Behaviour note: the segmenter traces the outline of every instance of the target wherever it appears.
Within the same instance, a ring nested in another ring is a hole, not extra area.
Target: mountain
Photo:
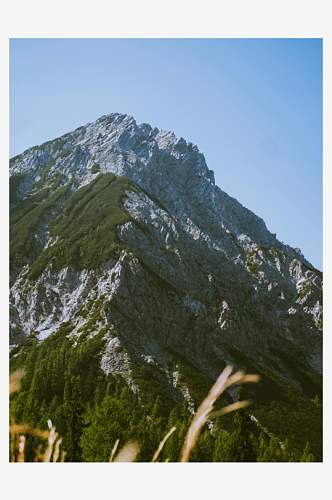
[[[273,399],[266,396],[271,388],[284,386],[309,400],[321,393],[322,359],[322,273],[311,265],[300,251],[280,241],[267,228],[263,220],[215,185],[214,172],[207,167],[203,154],[192,143],[146,124],[137,125],[132,117],[116,113],[101,118],[61,137],[32,148],[10,160],[10,351],[12,360],[23,352],[31,339],[40,345],[60,331],[72,340],[72,349],[94,338],[103,339],[97,358],[103,373],[119,376],[135,391],[140,387],[135,370],[144,366],[174,399],[186,398],[191,409],[196,405],[190,390],[191,384],[179,370],[181,365],[215,381],[225,364],[249,368],[264,375],[264,381],[248,391],[258,397],[254,400],[269,405]],[[259,387],[265,399],[259,400]]]

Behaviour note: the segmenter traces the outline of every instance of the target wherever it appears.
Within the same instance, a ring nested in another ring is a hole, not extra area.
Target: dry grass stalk
[[[34,449],[35,453],[35,455],[34,462],[38,462],[41,461],[42,463],[43,459],[41,452],[42,445],[40,444],[37,449],[38,450]]]
[[[211,389],[206,399],[202,403],[198,409],[196,414],[188,431],[182,451],[181,456],[180,462],[189,462],[189,454],[197,439],[200,431],[207,419],[208,415],[212,409],[214,403],[217,398],[223,391],[226,387],[226,382],[228,377],[232,370],[232,366],[227,366]]]
[[[53,462],[57,462],[59,456],[59,452],[61,441],[62,443],[62,438],[60,438],[60,439],[56,441],[55,449],[53,458]]]
[[[115,462],[133,462],[140,450],[140,446],[136,442],[132,441],[133,442],[128,442],[120,451],[114,461]]]
[[[117,448],[119,443],[119,439],[117,439],[112,450],[110,457],[109,462],[112,462]]]
[[[176,429],[176,427],[173,427],[165,437],[160,444],[158,448],[153,457],[151,462],[156,462],[157,459],[165,443],[168,438]]]
[[[185,442],[182,449],[180,462],[188,462],[189,458],[190,452],[195,444],[201,429],[211,413],[216,400],[226,388],[236,383],[249,382],[258,382],[261,378],[256,375],[246,375],[244,371],[240,371],[229,377],[233,369],[233,366],[226,366],[216,382],[211,389],[208,395],[199,407],[186,436]],[[236,405],[229,405],[233,408],[227,411],[233,411],[236,409]],[[227,409],[222,409],[225,414]]]
[[[12,437],[11,444],[11,462],[15,462],[14,442],[17,441],[16,447],[18,450],[17,462],[24,462],[24,450],[26,438],[24,435],[18,435],[21,433],[29,434],[34,436],[48,439],[48,447],[44,455],[41,454],[41,446],[40,444],[35,452],[35,462],[50,462],[53,449],[53,445],[58,435],[58,434],[52,426],[50,431],[43,431],[36,429],[34,429],[28,424],[19,425],[15,424],[12,419],[13,424],[9,427],[9,431]],[[56,443],[53,459],[53,463],[57,461],[59,456],[59,449],[62,439],[59,439]]]
[[[252,403],[251,399],[246,401],[243,401],[232,404],[225,407],[219,410],[213,411],[215,412],[210,413],[209,418],[211,420],[216,418],[227,413],[246,407]]]
[[[16,424],[12,415],[11,420],[11,424],[9,427],[9,432],[11,436],[11,443],[10,447],[11,457],[11,462],[15,462],[15,441],[17,442],[16,447],[18,450],[17,462],[24,462],[24,451],[26,438],[24,434],[29,434],[34,436],[48,439],[48,447],[44,455],[41,454],[41,444],[36,451],[35,462],[41,461],[46,462],[50,462],[53,450],[53,446],[58,434],[52,424],[51,420],[48,420],[48,424],[50,431],[45,431],[32,428],[29,424]],[[24,374],[24,370],[20,369],[10,375],[9,382],[9,396],[20,389],[20,380]],[[59,439],[56,443],[53,459],[53,463],[57,461],[59,456],[59,449],[62,439]],[[62,453],[61,461],[64,461],[65,453]]]
[[[15,434],[14,432],[10,432],[11,436],[10,450],[11,456],[11,462],[15,462],[14,445],[15,438]],[[9,427],[13,427],[15,424],[13,416],[11,416],[11,418],[12,426]]]
[[[241,380],[241,384],[246,383],[256,383],[260,381],[261,380],[261,376],[254,374],[247,374],[249,375],[244,375],[242,379]]]
[[[25,439],[26,439],[24,435],[22,435],[20,436],[19,447],[19,453],[17,458],[17,462],[24,462],[24,455]]]
[[[29,424],[17,424],[13,423],[9,428],[9,433],[13,435],[21,433],[28,434],[30,434],[34,436],[48,439],[50,435],[50,432],[32,428]]]
[[[50,462],[51,457],[53,449],[53,445],[59,433],[55,432],[55,427],[52,426],[52,424],[51,420],[48,420],[48,425],[50,429],[50,431],[48,439],[48,447],[46,451],[45,450],[44,458],[43,462]]]
[[[24,374],[24,370],[20,369],[19,369],[10,375],[9,380],[9,395],[13,394],[14,392],[19,391],[21,387],[21,383],[20,381]]]

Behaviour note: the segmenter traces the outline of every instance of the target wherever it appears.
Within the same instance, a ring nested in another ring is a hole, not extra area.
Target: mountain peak
[[[169,346],[215,378],[219,361],[236,362],[235,350],[245,352],[258,362],[262,362],[296,386],[300,384],[287,364],[280,360],[279,351],[299,360],[309,369],[321,374],[322,275],[310,265],[301,252],[277,240],[276,235],[268,231],[263,220],[215,185],[214,172],[208,168],[203,154],[196,146],[171,132],[160,130],[145,123],[138,125],[132,116],[116,113],[106,115],[58,138],[31,148],[10,160],[11,190],[11,339],[13,346],[33,332],[41,340],[58,329],[62,322],[72,321],[74,335],[78,338],[91,312],[98,309],[99,319],[94,327],[97,333],[107,324],[134,360],[140,362],[152,353],[162,366],[172,361],[164,350]],[[116,367],[111,338],[107,336],[109,345],[104,354],[104,365],[128,374],[130,370],[125,356],[122,369]]]

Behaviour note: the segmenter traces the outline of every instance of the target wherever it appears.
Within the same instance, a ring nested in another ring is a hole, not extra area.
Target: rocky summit
[[[191,398],[189,388],[178,383],[178,356],[212,379],[216,379],[224,365],[259,367],[304,394],[309,387],[306,382],[322,375],[322,273],[311,265],[300,251],[280,241],[267,228],[263,220],[215,185],[214,172],[208,168],[204,156],[193,143],[146,124],[137,125],[132,117],[115,112],[60,137],[30,149],[10,160],[10,349],[16,357],[21,345],[32,337],[40,343],[66,325],[70,325],[68,336],[73,340],[73,346],[100,334],[105,341],[100,354],[100,365],[104,372],[120,375],[135,391],[132,366],[144,366],[153,372],[155,378],[175,397]]]

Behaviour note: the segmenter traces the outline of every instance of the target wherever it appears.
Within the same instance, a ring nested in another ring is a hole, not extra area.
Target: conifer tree
[[[220,431],[215,442],[215,444],[213,454],[213,458],[212,458],[214,462],[222,462],[226,461],[227,453],[228,446],[229,436],[225,431],[221,430]]]
[[[257,452],[257,461],[259,462],[263,461],[264,454],[266,450],[267,447],[266,438],[263,433],[262,431],[259,436],[259,446]]]
[[[275,462],[280,461],[282,460],[278,460],[278,454],[277,456],[278,446],[278,441],[275,437],[271,437],[268,445],[265,449],[263,456],[261,460],[263,462]]]
[[[84,428],[83,414],[85,410],[82,401],[81,392],[79,386],[79,377],[77,377],[73,384],[71,392],[71,399],[64,404],[64,416],[66,420],[68,430],[65,439],[64,447],[67,451],[66,461],[77,462],[81,461],[81,451],[79,442]]]
[[[318,408],[322,408],[322,402],[318,394],[316,394],[314,401],[314,402]]]
[[[250,432],[252,427],[252,423],[249,417],[243,408],[235,412],[234,421],[238,428],[232,433],[227,447],[228,449],[226,456],[226,461],[231,462],[257,462],[257,456],[250,436]],[[242,399],[242,386],[239,386],[237,397],[240,402]]]
[[[282,461],[285,462],[294,462],[291,450],[289,443],[289,439],[287,438],[286,438],[284,443],[282,453],[283,453],[283,457]]]
[[[176,426],[176,423],[180,424],[181,414],[181,407],[180,403],[177,402],[174,407],[171,411],[168,418],[168,427],[169,431],[173,426]]]
[[[304,449],[302,457],[300,458],[300,462],[314,462],[315,460],[314,456],[311,451],[310,443],[307,441],[306,445]]]
[[[209,429],[205,429],[199,436],[195,445],[190,455],[190,462],[212,462],[213,460],[214,442],[214,438],[212,437]]]
[[[161,396],[157,396],[156,401],[153,408],[152,413],[152,418],[153,420],[157,420],[158,418],[163,417],[164,407]]]
[[[70,401],[72,393],[72,387],[71,378],[67,371],[65,371],[65,381],[64,394],[63,399],[64,397],[64,402],[69,401]]]

